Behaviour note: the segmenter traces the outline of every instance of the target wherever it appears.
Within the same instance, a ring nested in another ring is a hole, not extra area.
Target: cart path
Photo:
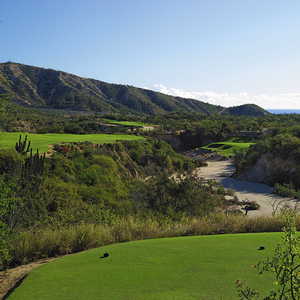
[[[229,160],[224,161],[207,161],[208,166],[199,168],[196,171],[196,175],[203,178],[208,179],[214,179],[226,188],[234,190],[236,195],[240,201],[246,200],[253,201],[257,202],[260,206],[259,210],[253,211],[249,211],[248,214],[250,216],[271,216],[274,208],[278,206],[279,208],[285,206],[295,207],[295,205],[299,202],[294,199],[284,197],[273,194],[273,188],[265,184],[258,183],[241,180],[234,178],[230,177],[234,172],[235,169],[232,162]]]

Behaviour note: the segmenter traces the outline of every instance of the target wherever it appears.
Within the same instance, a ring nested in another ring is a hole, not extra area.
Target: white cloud
[[[269,94],[264,93],[260,94],[251,94],[246,92],[238,93],[220,93],[212,91],[190,91],[182,89],[174,88],[167,87],[161,84],[154,84],[154,89],[160,92],[167,94],[186,98],[190,98],[199,100],[210,103],[215,105],[219,105],[227,107],[245,104],[256,104],[266,109],[300,109],[300,92],[298,93],[291,92],[287,93]]]

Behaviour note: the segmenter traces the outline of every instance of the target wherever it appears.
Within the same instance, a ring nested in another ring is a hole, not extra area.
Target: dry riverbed
[[[207,179],[215,180],[219,183],[226,188],[234,190],[236,195],[240,201],[246,200],[247,201],[255,201],[260,205],[260,209],[255,211],[249,211],[248,214],[250,216],[270,216],[275,210],[287,205],[291,207],[295,207],[298,202],[294,199],[282,197],[277,195],[273,194],[273,188],[265,184],[256,183],[247,181],[239,180],[230,176],[234,173],[234,167],[230,159],[225,161],[208,161],[208,166],[199,168],[196,172],[197,176]]]

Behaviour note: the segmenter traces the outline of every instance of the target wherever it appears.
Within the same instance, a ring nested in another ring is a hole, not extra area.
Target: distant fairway
[[[29,300],[36,299],[41,300],[52,299],[71,300],[78,299],[92,300],[96,299],[115,300],[131,299],[142,300],[184,300],[188,299],[217,300],[230,300],[237,299],[235,287],[235,280],[246,280],[250,286],[262,290],[270,288],[272,280],[268,277],[258,275],[253,265],[272,253],[272,249],[280,239],[280,233],[245,234],[185,237],[148,240],[116,244],[67,256],[33,270],[20,286],[10,295],[9,300]],[[103,259],[98,258],[105,251],[110,252],[110,257]],[[256,250],[261,245],[265,246],[267,250],[261,251]]]
[[[203,149],[210,150],[216,152],[221,155],[226,156],[226,157],[234,155],[234,152],[240,150],[249,148],[250,146],[255,144],[256,143],[243,142],[239,142],[223,141],[225,142],[220,142],[212,143],[208,145],[201,147]]]
[[[40,152],[46,152],[50,144],[56,144],[64,142],[81,142],[88,141],[94,143],[100,144],[107,143],[113,143],[119,140],[139,140],[144,138],[142,137],[133,135],[113,134],[51,134],[33,134],[29,133],[31,134],[27,134],[32,146],[33,150],[38,148]],[[21,133],[24,139],[26,133],[14,132],[0,132],[0,148],[10,148],[14,147],[19,138]]]
[[[121,125],[131,127],[137,127],[152,126],[151,124],[147,124],[142,122],[130,121],[120,121],[108,119],[103,119],[103,121],[110,124]]]

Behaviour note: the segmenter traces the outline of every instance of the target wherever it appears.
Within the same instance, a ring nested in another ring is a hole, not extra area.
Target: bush
[[[14,176],[18,175],[21,171],[21,164],[22,166],[23,159],[22,155],[13,149],[11,150],[0,150],[0,175],[5,174],[10,176]]]
[[[9,232],[7,227],[4,223],[0,221],[0,271],[6,268],[7,268],[12,257],[11,256],[9,244],[9,239],[10,237]]]
[[[243,208],[246,212],[249,211],[254,210],[258,210],[260,207],[260,205],[254,201],[244,201],[242,202]]]
[[[199,179],[188,175],[180,178],[171,178],[166,174],[162,174],[151,178],[145,182],[140,184],[133,189],[132,196],[136,212],[150,212],[175,218],[185,215],[190,216],[204,216],[209,214],[224,206],[226,202],[224,198],[225,190],[218,185],[212,183],[208,185],[203,182]]]
[[[284,197],[290,197],[298,199],[300,199],[300,191],[297,191],[292,183],[288,184],[282,184],[276,183],[274,186],[274,193]]]

